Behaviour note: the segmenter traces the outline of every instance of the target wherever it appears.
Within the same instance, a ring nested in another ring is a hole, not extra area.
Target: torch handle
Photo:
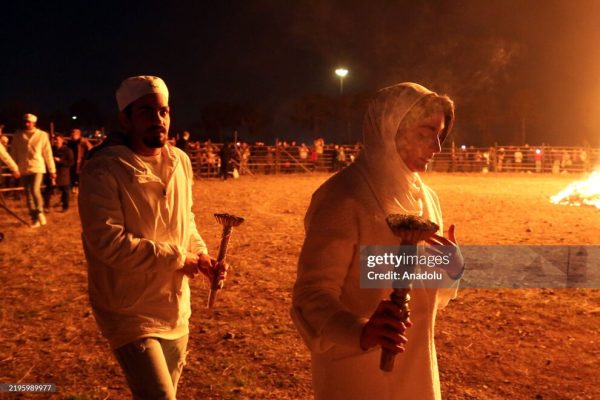
[[[410,286],[409,288],[395,289],[390,296],[390,300],[396,304],[401,308],[402,312],[401,320],[404,322],[409,319],[410,313],[409,305],[410,295]],[[383,348],[380,359],[380,369],[384,371],[389,372],[393,370],[395,361],[396,353],[389,351]]]
[[[386,220],[394,235],[400,239],[400,245],[408,247],[409,253],[416,255],[418,243],[432,236],[439,227],[435,224],[422,218],[408,215],[400,215],[392,214],[387,217]],[[391,294],[390,299],[394,304],[398,305],[402,313],[399,319],[403,322],[409,321],[410,313],[409,305],[412,282],[411,280],[405,288],[395,288]],[[382,349],[380,361],[380,369],[388,372],[393,370],[396,353]],[[402,222],[407,220],[412,224],[416,222],[417,226],[426,227],[426,230],[416,229],[408,229],[402,226]],[[407,269],[412,269],[416,266],[410,261],[406,264]]]
[[[222,263],[225,259],[230,238],[233,227],[224,225],[222,235],[217,258],[217,263]],[[212,308],[215,302],[217,295],[218,290],[222,288],[222,282],[219,278],[222,271],[218,270],[212,280],[211,285],[207,307]]]
[[[380,361],[380,368],[382,371],[389,372],[393,370],[395,361],[396,354],[394,353],[384,349],[381,354]]]

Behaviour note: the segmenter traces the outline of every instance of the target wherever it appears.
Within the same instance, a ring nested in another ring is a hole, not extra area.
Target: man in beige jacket
[[[82,226],[82,241],[88,264],[89,297],[96,320],[123,370],[135,399],[174,399],[178,382],[185,360],[189,329],[188,322],[191,314],[189,280],[201,272],[211,279],[217,269],[216,261],[209,257],[206,246],[196,227],[192,206],[193,173],[189,156],[167,143],[170,118],[167,87],[159,77],[137,76],[124,80],[116,93],[120,121],[125,131],[119,140],[109,138],[93,150],[80,175],[79,209]]]
[[[313,384],[316,398],[326,400],[387,400],[398,399],[440,400],[441,396],[434,340],[434,325],[437,312],[455,296],[463,263],[454,235],[454,225],[449,226],[448,238],[442,237],[443,221],[438,197],[420,178],[419,173],[424,171],[450,130],[453,122],[454,110],[451,100],[414,83],[403,83],[379,91],[370,104],[363,125],[364,147],[355,163],[333,176],[315,192],[305,218],[306,236],[299,259],[297,280],[293,290],[292,318],[311,352]],[[444,281],[436,288],[425,287],[422,282],[414,282],[410,302],[410,320],[405,323],[399,319],[401,308],[388,300],[391,289],[367,289],[360,286],[360,253],[362,245],[397,246],[399,242],[388,227],[385,220],[388,214],[411,214],[421,216],[436,223],[440,228],[430,243],[451,249],[451,261],[442,272]],[[398,354],[393,371],[385,372],[379,369],[381,348]]]
[[[51,145],[48,133],[36,128],[37,118],[34,114],[24,114],[23,119],[24,129],[16,131],[13,137],[13,141],[11,147],[11,154],[19,169],[21,177],[21,182],[25,189],[27,202],[28,207],[32,221],[32,227],[38,227],[46,224],[46,219],[43,213],[44,205],[41,189],[43,175],[48,171],[52,180],[56,179],[56,170],[52,153]]]

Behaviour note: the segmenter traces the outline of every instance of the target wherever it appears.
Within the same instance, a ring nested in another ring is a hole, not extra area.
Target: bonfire
[[[600,168],[598,168],[590,175],[588,179],[581,181],[577,181],[572,183],[559,193],[550,198],[551,203],[564,205],[579,206],[586,205],[593,206],[600,209]]]

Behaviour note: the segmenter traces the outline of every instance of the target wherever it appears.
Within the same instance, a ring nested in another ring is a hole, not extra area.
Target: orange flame
[[[575,206],[588,205],[593,206],[600,209],[600,169],[598,169],[592,173],[588,179],[581,181],[577,181],[572,183],[559,193],[551,197],[550,201],[554,204],[569,205]]]

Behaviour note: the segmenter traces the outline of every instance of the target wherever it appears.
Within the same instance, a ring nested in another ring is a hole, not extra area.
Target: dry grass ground
[[[312,192],[327,178],[324,174],[315,176],[265,176],[229,181],[200,181],[195,185],[196,215],[200,229],[213,252],[217,248],[220,228],[211,216],[213,212],[232,212],[246,217],[247,222],[234,232],[229,261],[234,267],[212,315],[204,307],[208,286],[198,279],[192,283],[193,305],[189,361],[180,383],[179,399],[302,399],[311,398],[309,356],[288,316],[296,261],[303,238],[302,220]],[[437,317],[437,345],[444,398],[448,399],[599,399],[600,341],[600,294],[599,290],[471,290],[461,290],[460,297]],[[80,228],[75,206],[69,213],[49,213],[49,225],[36,230],[24,227],[0,210],[0,229],[7,236],[0,246],[0,382],[55,382],[58,388],[55,399],[128,399],[127,387],[104,339],[99,334],[89,307],[86,292],[86,266],[80,243]],[[600,244],[600,213],[596,209],[553,206],[547,200],[577,176],[487,175],[452,175],[430,174],[424,178],[439,194],[447,223],[456,223],[459,240],[465,244]],[[19,395],[19,398],[45,398],[49,395]],[[24,215],[21,203],[9,203]]]

